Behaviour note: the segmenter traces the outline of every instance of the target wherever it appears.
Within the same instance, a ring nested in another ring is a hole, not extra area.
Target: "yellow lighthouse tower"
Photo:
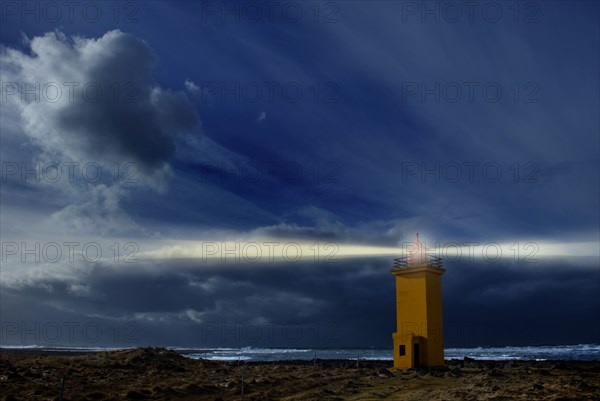
[[[394,259],[394,266],[391,271],[396,278],[397,331],[392,335],[394,346],[394,367],[402,369],[417,367],[424,367],[439,366],[444,364],[444,358],[442,318],[441,277],[445,270],[442,266],[441,258],[427,255],[425,244],[419,240],[418,232],[417,238],[408,248],[406,257]]]

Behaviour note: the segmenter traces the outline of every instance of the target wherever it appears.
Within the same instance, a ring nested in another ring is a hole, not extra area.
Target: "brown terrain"
[[[145,348],[130,350],[66,355],[53,353],[2,351],[0,355],[0,400],[59,400],[62,381],[64,377],[64,400],[105,400],[140,399],[156,400],[171,399],[194,400],[459,400],[600,400],[600,362],[544,361],[477,361],[469,359],[447,361],[446,366],[434,369],[395,371],[390,369],[391,362],[379,361],[352,361],[331,360],[240,363],[188,359],[173,351],[159,348]]]

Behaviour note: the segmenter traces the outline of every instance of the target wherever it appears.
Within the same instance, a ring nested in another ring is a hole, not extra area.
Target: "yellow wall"
[[[420,355],[419,361],[421,366],[438,366],[444,364],[442,320],[441,275],[446,270],[436,267],[423,266],[400,269],[394,269],[393,272],[396,278],[397,331],[393,334],[394,348],[394,368],[409,368],[414,367],[413,358],[413,351],[414,343],[419,343]],[[405,346],[406,356],[400,356],[399,354],[400,344]]]

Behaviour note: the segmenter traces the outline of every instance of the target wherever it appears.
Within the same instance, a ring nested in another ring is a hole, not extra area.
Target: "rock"
[[[391,377],[395,375],[387,369],[380,369],[377,373],[379,377]]]
[[[106,394],[102,392],[93,392],[85,395],[86,399],[95,399],[102,400],[107,398]]]
[[[129,390],[126,394],[125,398],[128,399],[145,399],[147,398],[146,395],[141,392],[137,390]]]
[[[551,376],[550,370],[545,369],[541,369],[538,371],[540,375],[547,376]]]
[[[181,390],[187,393],[199,395],[200,394],[207,394],[212,392],[211,390],[197,385],[192,383],[181,387]]]

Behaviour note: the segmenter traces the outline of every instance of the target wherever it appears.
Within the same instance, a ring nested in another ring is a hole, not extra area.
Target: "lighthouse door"
[[[414,343],[413,346],[413,366],[416,368],[420,367],[420,344],[418,343]]]

